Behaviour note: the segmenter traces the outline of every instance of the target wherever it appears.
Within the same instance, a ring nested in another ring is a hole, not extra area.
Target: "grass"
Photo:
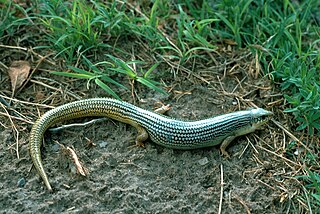
[[[100,18],[97,12],[100,10],[95,10],[92,6],[88,6],[84,1],[71,1],[73,2],[59,1],[53,1],[43,2],[41,5],[39,14],[35,14],[35,20],[40,21],[40,23],[44,28],[45,35],[44,40],[51,45],[38,47],[39,48],[54,48],[57,52],[56,57],[61,56],[67,60],[70,64],[75,58],[78,58],[88,53],[96,51],[100,47],[106,46],[102,42],[101,35],[104,25],[100,22]]]
[[[153,76],[165,76],[155,68],[165,60],[169,60],[180,66],[190,66],[193,61],[206,61],[210,60],[209,54],[216,50],[216,44],[225,39],[234,41],[238,48],[250,48],[253,53],[257,54],[261,66],[264,73],[272,77],[271,81],[281,88],[287,107],[285,113],[294,115],[295,121],[292,126],[304,136],[319,136],[320,126],[320,60],[319,45],[320,41],[319,12],[320,3],[316,0],[288,1],[260,1],[246,0],[198,1],[194,0],[174,1],[155,0],[153,4],[141,3],[138,8],[128,2],[116,1],[108,2],[103,4],[98,1],[89,1],[79,0],[73,1],[51,0],[46,1],[38,0],[34,8],[24,9],[20,6],[9,1],[3,1],[4,7],[8,9],[0,12],[0,41],[6,42],[10,40],[21,27],[34,23],[41,31],[40,40],[35,48],[56,51],[55,57],[64,59],[70,72],[52,72],[54,74],[87,80],[89,85],[93,82],[118,99],[120,98],[113,89],[114,86],[129,90],[114,79],[114,75],[123,75],[161,93],[166,93],[161,87],[160,83],[152,80]],[[152,62],[145,68],[145,63],[140,60],[126,60],[131,58],[131,53],[125,52],[117,42],[120,38],[123,41],[134,40],[139,41],[158,60]],[[320,203],[319,172],[310,170],[307,176],[301,178],[308,183],[305,187],[307,194],[301,197],[307,201],[308,197],[312,198],[309,202],[311,207],[316,208]],[[100,54],[104,56],[102,60],[94,56]],[[304,143],[311,144],[306,137]],[[310,162],[312,168],[319,169]],[[315,158],[316,154],[307,154]]]
[[[308,174],[304,176],[297,176],[297,179],[300,179],[304,181],[306,185],[304,187],[306,192],[307,197],[303,198],[302,196],[302,200],[304,200],[308,205],[308,206],[313,208],[316,212],[317,214],[320,210],[319,211],[320,203],[320,175],[317,173],[307,170],[307,172]]]
[[[166,91],[158,87],[159,83],[152,80],[148,78],[150,74],[159,64],[155,64],[149,68],[146,72],[140,71],[141,75],[139,76],[137,72],[129,64],[143,64],[143,62],[139,61],[125,62],[122,60],[111,55],[105,55],[112,60],[112,62],[106,61],[99,62],[99,66],[104,65],[104,69],[102,70],[100,69],[89,60],[83,56],[84,61],[86,65],[89,69],[89,71],[77,68],[78,67],[69,66],[69,69],[75,73],[65,72],[52,72],[52,74],[81,79],[87,79],[88,81],[87,87],[89,88],[90,81],[94,80],[95,83],[115,98],[120,100],[121,98],[107,85],[111,83],[126,90],[128,90],[126,87],[109,77],[109,74],[105,71],[113,71],[127,76],[132,79],[137,81],[142,84],[150,88],[163,94],[167,94]]]
[[[0,7],[3,3],[3,9],[0,10],[0,37],[2,42],[7,42],[9,38],[14,36],[20,29],[19,27],[22,25],[29,25],[31,24],[28,18],[24,18],[18,17],[26,14],[31,10],[26,10],[17,4],[15,4],[11,1],[5,1],[1,2],[0,0]]]

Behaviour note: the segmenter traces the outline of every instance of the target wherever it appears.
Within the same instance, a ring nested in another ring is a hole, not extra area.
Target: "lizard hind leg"
[[[225,138],[221,144],[220,149],[221,153],[227,158],[230,158],[230,156],[226,150],[227,146],[237,137],[233,135],[231,136],[229,136]]]
[[[137,124],[133,126],[137,129],[138,134],[135,140],[136,146],[145,148],[144,141],[146,141],[147,140],[149,136],[146,130],[146,129],[141,126]]]

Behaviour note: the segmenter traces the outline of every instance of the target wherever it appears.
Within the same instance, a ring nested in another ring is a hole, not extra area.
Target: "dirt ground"
[[[133,127],[116,121],[109,120],[82,127],[73,127],[57,132],[47,132],[42,152],[44,166],[54,189],[53,193],[48,192],[32,165],[28,150],[28,137],[32,124],[4,115],[0,115],[0,155],[1,167],[0,186],[1,194],[0,201],[1,213],[217,213],[220,206],[223,213],[300,213],[299,206],[294,206],[293,196],[299,191],[294,180],[289,178],[296,165],[284,156],[282,146],[291,140],[283,136],[283,132],[270,121],[263,129],[251,134],[237,138],[228,148],[231,158],[226,158],[221,155],[218,147],[186,151],[167,149],[148,141],[145,148],[135,147],[132,141],[137,133]],[[282,121],[281,106],[274,105],[278,92],[275,85],[271,85],[268,76],[263,77],[251,55],[225,51],[224,60],[217,60],[224,63],[194,69],[192,72],[182,70],[166,69],[167,76],[163,79],[171,96],[167,97],[135,83],[134,93],[127,91],[117,91],[124,100],[146,109],[153,110],[160,106],[158,102],[171,105],[171,109],[165,114],[175,118],[195,120],[251,107],[254,105],[273,111],[275,120]],[[31,104],[36,103],[57,106],[75,100],[65,92],[69,91],[83,98],[107,96],[105,92],[94,85],[87,91],[85,81],[77,81],[50,75],[43,69],[47,66],[45,61],[33,75],[32,79],[57,88],[63,88],[62,92],[30,81],[16,97],[17,101],[11,101],[11,107],[25,116],[32,122],[49,109]],[[86,178],[75,173],[74,165],[57,142],[65,146],[73,147],[82,162],[90,173]],[[10,82],[5,72],[1,72],[0,95],[10,97]],[[85,118],[64,123],[84,122],[93,118]],[[130,88],[129,80],[124,78],[124,82]],[[26,101],[31,103],[23,103],[19,101]],[[3,105],[1,112],[5,112]],[[8,112],[13,116],[13,111]]]

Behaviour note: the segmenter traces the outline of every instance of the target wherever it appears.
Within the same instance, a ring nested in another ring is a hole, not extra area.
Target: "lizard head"
[[[271,119],[271,117],[273,114],[272,112],[265,110],[261,108],[256,108],[258,109],[253,109],[251,110],[252,118],[253,127],[254,125],[256,129],[260,127]]]

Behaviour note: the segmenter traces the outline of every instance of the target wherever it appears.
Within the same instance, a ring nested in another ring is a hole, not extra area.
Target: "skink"
[[[149,136],[153,142],[162,146],[174,149],[194,149],[213,146],[222,143],[221,148],[222,153],[227,155],[226,148],[234,138],[250,133],[254,131],[269,120],[272,112],[260,108],[230,113],[198,121],[190,121],[178,120],[142,109],[129,103],[109,98],[93,98],[73,102],[57,107],[47,112],[35,122],[32,128],[29,139],[29,150],[34,166],[42,178],[48,190],[52,192],[52,189],[42,163],[40,146],[41,147],[43,136],[46,130],[55,123],[71,119],[90,116],[102,116],[111,118],[131,125],[137,129],[138,134],[135,141],[137,145],[142,145]]]

